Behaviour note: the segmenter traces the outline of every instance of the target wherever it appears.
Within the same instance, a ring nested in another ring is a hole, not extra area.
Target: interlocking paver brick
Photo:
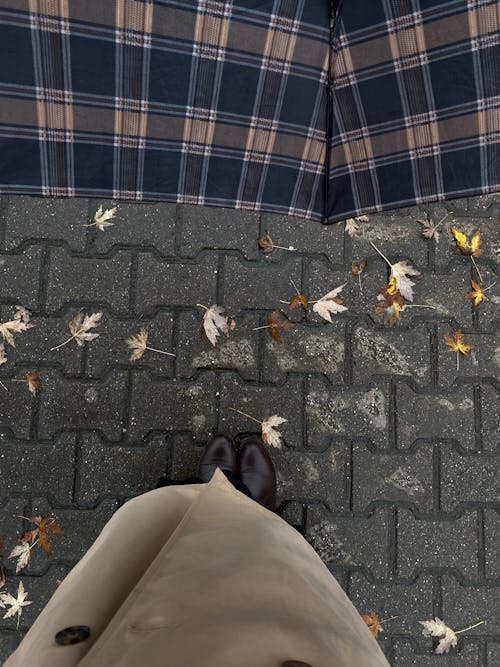
[[[4,255],[0,260],[0,298],[2,302],[22,305],[31,310],[38,310],[40,305],[38,297],[39,293],[39,283],[42,246],[29,246],[21,253],[13,255]]]
[[[386,577],[388,573],[388,515],[386,510],[378,509],[368,518],[363,518],[351,516],[337,516],[328,512],[322,507],[314,505],[309,505],[307,515],[307,539],[325,562],[334,562],[336,566],[352,569],[366,568],[372,575],[378,578]]]
[[[367,510],[371,502],[382,501],[412,503],[421,511],[429,512],[433,510],[434,499],[433,476],[433,449],[431,445],[420,444],[410,451],[400,451],[388,453],[371,451],[365,444],[355,443],[352,450],[352,510],[357,511]]]
[[[404,376],[411,378],[419,385],[428,385],[431,381],[430,352],[430,332],[426,323],[418,323],[412,329],[412,335],[409,339],[407,331],[397,327],[379,330],[362,322],[355,326],[352,335],[353,378],[355,383],[366,383],[371,375],[381,375]]]
[[[195,303],[202,303],[208,306],[215,302],[217,277],[217,257],[215,253],[201,257],[197,263],[189,262],[176,262],[158,259],[149,253],[141,253],[138,260],[137,281],[137,296],[136,311],[142,316],[148,309],[158,306],[187,306],[195,307]]]
[[[443,385],[450,385],[458,378],[490,378],[494,379],[500,377],[500,331],[489,333],[480,333],[468,332],[464,333],[464,342],[474,347],[467,356],[460,355],[458,371],[456,367],[457,361],[455,352],[451,352],[445,342],[444,335],[452,337],[455,330],[447,325],[439,325],[437,339],[438,343],[439,367],[439,383]]]
[[[281,307],[279,300],[287,300],[292,292],[291,279],[300,287],[301,273],[301,259],[293,257],[287,257],[281,264],[260,264],[245,262],[236,257],[226,256],[224,263],[224,300],[223,305],[231,312],[235,312],[240,308],[271,310]]]
[[[18,576],[10,576],[6,587],[7,591],[15,595],[18,589],[20,579],[28,593],[28,599],[33,603],[23,608],[20,624],[20,630],[27,629],[32,625],[55,591],[60,583],[68,573],[70,568],[63,564],[57,564],[44,569],[43,577],[37,576],[31,576],[27,577],[23,574],[27,571],[23,570]],[[12,618],[4,622],[7,627],[16,628],[16,621]]]
[[[484,517],[485,563],[486,577],[493,578],[499,579],[500,575],[500,553],[499,549],[500,539],[500,515],[499,511],[489,510],[484,510]],[[498,492],[498,485],[496,488],[496,501],[499,501]],[[498,483],[498,475],[497,477],[497,485]]]
[[[309,374],[315,373],[324,375],[332,382],[339,383],[343,381],[344,363],[345,321],[337,320],[332,324],[316,325],[298,324],[295,329],[285,333],[284,342],[278,342],[270,336],[266,336],[264,346],[263,380],[271,382],[282,382],[289,372]]]
[[[500,390],[485,382],[480,388],[481,416],[481,446],[486,451],[495,452],[499,452],[500,438],[499,418],[500,412]]]
[[[193,477],[197,477],[198,465],[203,450],[203,446],[197,445],[193,442],[193,438],[186,434],[177,434],[171,437],[171,461],[167,476],[170,480],[185,480]]]
[[[305,412],[307,427],[308,446],[321,450],[331,439],[368,438],[378,447],[385,448],[389,446],[390,409],[389,388],[387,383],[374,383],[363,389],[346,388],[331,384],[324,378],[311,376],[305,402]]]
[[[190,377],[200,369],[233,369],[238,371],[245,380],[256,380],[258,372],[258,337],[252,329],[259,325],[259,318],[257,313],[246,313],[237,318],[235,329],[227,337],[221,334],[214,347],[205,336],[201,339],[201,327],[203,319],[203,311],[197,312],[188,312],[179,314],[179,344],[177,352],[177,372],[182,377]]]
[[[99,337],[87,346],[86,363],[85,369],[88,376],[93,377],[102,377],[117,366],[124,368],[147,368],[154,374],[171,377],[174,373],[174,357],[146,350],[143,356],[133,363],[129,359],[131,351],[126,345],[125,340],[139,333],[143,327],[148,334],[147,345],[154,348],[173,353],[173,333],[174,317],[170,313],[160,312],[150,319],[118,319],[110,316],[105,317],[99,327]]]
[[[398,574],[403,577],[410,577],[415,575],[420,569],[425,570],[432,568],[456,568],[461,575],[469,579],[477,579],[478,575],[477,512],[471,511],[465,512],[458,518],[437,519],[431,518],[416,518],[411,510],[400,508],[397,514],[397,552]]]
[[[130,425],[128,429],[128,437],[132,439],[138,439],[145,436],[151,431],[191,431],[197,440],[206,440],[213,432],[215,422],[213,401],[215,377],[212,373],[207,372],[190,381],[167,380],[163,381],[153,381],[152,376],[146,371],[133,371],[131,382]]]
[[[57,503],[70,503],[72,499],[73,485],[73,476],[75,460],[75,436],[71,434],[62,434],[53,441],[45,443],[34,443],[30,441],[3,440],[0,444],[0,497],[6,497],[12,493],[39,494],[50,495]]]
[[[396,616],[397,620],[381,623],[384,627],[384,636],[407,634],[413,637],[421,635],[421,628],[416,621],[433,617],[433,597],[434,581],[431,575],[419,575],[409,584],[403,584],[395,579],[384,580],[383,582],[372,582],[359,572],[355,572],[350,576],[349,589],[349,596],[361,615],[376,609],[380,620]]]
[[[471,503],[484,504],[485,498],[490,503],[500,503],[500,490],[498,484],[500,476],[500,459],[499,455],[468,453],[462,453],[451,445],[441,444],[440,487],[441,508],[446,511],[452,511],[459,508],[464,503]]]
[[[261,434],[259,425],[247,418],[228,409],[236,408],[260,420],[275,414],[284,418],[288,421],[279,427],[286,447],[302,449],[304,445],[303,438],[303,426],[301,404],[301,381],[297,378],[289,378],[286,384],[277,387],[246,383],[233,374],[225,374],[221,376],[220,395],[220,403],[218,429],[224,432],[235,433],[250,433]],[[287,397],[286,406],[293,406],[293,409],[284,409],[284,396]]]
[[[15,627],[15,623],[13,623],[13,630],[3,629],[0,635],[0,659],[2,665],[9,656],[15,649],[17,645],[19,631],[16,631]]]
[[[316,225],[310,220],[301,218],[265,213],[261,214],[263,229],[270,235],[274,243],[287,248],[291,246],[300,254],[323,254],[331,263],[339,263],[343,261],[344,249],[344,225],[341,223],[329,225]],[[268,255],[268,261],[272,262],[281,260],[281,253],[286,252],[278,249]]]
[[[488,642],[487,653],[487,658],[486,667],[497,667],[497,665],[500,665],[500,643],[492,642]]]
[[[304,292],[310,300],[317,300],[333,289],[345,284],[338,297],[343,299],[348,310],[331,317],[337,320],[357,316],[369,317],[378,322],[383,323],[383,318],[374,312],[377,305],[377,296],[388,279],[387,266],[381,258],[368,246],[367,253],[361,256],[360,260],[368,258],[368,267],[362,283],[362,290],[359,289],[358,277],[353,275],[350,264],[341,269],[337,268],[333,269],[326,261],[316,259],[308,261],[308,269],[309,277],[304,286]],[[320,316],[313,312],[311,307],[310,312],[310,320],[316,322],[325,322]]]
[[[0,379],[3,383],[4,387],[0,386],[2,392],[0,404],[0,427],[12,433],[16,438],[26,439],[30,438],[31,420],[33,409],[33,405],[36,400],[27,390],[27,384],[16,382],[11,382],[0,374]],[[7,350],[7,355],[11,352]]]
[[[72,257],[62,248],[52,248],[50,252],[50,263],[47,292],[47,311],[54,312],[62,308],[67,304],[79,303],[83,306],[87,304],[105,304],[115,312],[126,313],[128,308],[131,258],[127,252],[123,251],[117,252],[113,257],[106,259],[100,259]]]
[[[487,622],[467,631],[466,636],[468,641],[474,637],[486,635],[500,635],[500,585],[493,586],[489,585],[463,585],[453,576],[444,575],[441,580],[443,617],[447,619],[446,623],[455,629],[465,628],[481,620],[485,620]]]
[[[287,452],[282,449],[276,449],[271,454],[276,470],[278,490],[278,504],[286,501],[297,500],[304,502],[323,502],[331,511],[341,511],[347,509],[346,494],[347,496],[346,481],[348,477],[350,452],[348,445],[330,447],[323,452],[313,453],[307,452]]]
[[[112,249],[115,244],[146,248],[149,247],[153,248],[162,255],[175,255],[175,247],[176,204],[154,203],[107,202],[102,200],[98,203],[106,209],[118,206],[118,210],[115,217],[112,221],[114,224],[112,228],[106,228],[104,232],[96,231],[93,246],[97,253],[105,253]],[[93,201],[94,205],[91,209],[95,212],[99,206]]]
[[[78,480],[76,486],[76,502],[83,504],[91,504],[97,502],[100,496],[135,496],[155,488],[157,481],[167,469],[169,454],[165,435],[155,434],[146,439],[142,447],[136,444],[120,445],[104,443],[95,433],[82,434],[78,474]]]
[[[56,564],[60,561],[75,562],[82,558],[91,546],[107,522],[118,508],[118,501],[110,499],[104,500],[92,509],[78,508],[63,508],[51,506],[45,498],[34,498],[32,504],[33,515],[52,516],[64,532],[63,534],[54,536],[52,542],[52,550],[50,555],[46,555],[41,549],[33,549],[31,559],[25,571],[31,574],[39,573],[46,569],[48,565]],[[33,526],[26,523],[26,528]]]
[[[475,448],[474,398],[472,386],[467,385],[455,387],[443,394],[417,393],[404,383],[398,383],[396,389],[396,402],[398,418],[397,428],[398,446],[402,448],[407,448],[417,439],[448,439],[454,436],[462,447],[471,449]],[[426,415],[424,420],[421,415]]]
[[[43,390],[40,395],[39,436],[43,438],[49,438],[60,430],[75,429],[88,429],[101,431],[109,440],[118,440],[122,436],[125,395],[125,388],[127,376],[125,371],[113,371],[103,382],[97,382],[93,380],[68,380],[56,372],[48,370],[44,374],[44,381]]]
[[[53,198],[22,196],[9,197],[4,214],[6,223],[5,228],[4,247],[7,252],[19,247],[24,241],[43,240],[65,241],[73,251],[82,252],[85,248],[87,229],[85,225],[88,221],[88,201],[80,198]]]
[[[259,252],[257,241],[259,234],[259,214],[251,211],[233,211],[226,209],[216,209],[208,207],[186,205],[179,208],[180,238],[180,246],[179,251],[182,256],[194,257],[199,251],[206,248],[229,249],[239,250],[248,259],[255,259]]]
[[[29,499],[23,496],[16,495],[3,502],[0,509],[1,514],[0,527],[0,535],[5,536],[5,546],[2,551],[3,559],[3,565],[7,570],[8,573],[15,573],[15,559],[9,559],[8,556],[14,547],[19,543],[19,539],[24,533],[23,520],[21,517],[26,516],[30,510],[30,506]]]
[[[447,654],[438,654],[432,653],[433,646],[429,638],[425,644],[420,644],[419,650],[414,650],[412,642],[398,639],[393,646],[393,656],[392,667],[484,667],[481,658],[481,650],[478,645],[466,643],[460,649],[456,649]]]

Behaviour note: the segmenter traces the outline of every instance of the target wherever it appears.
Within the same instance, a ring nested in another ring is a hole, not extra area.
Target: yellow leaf
[[[475,281],[471,279],[471,285],[474,290],[466,294],[468,299],[474,300],[474,306],[476,306],[488,297],[484,293],[484,288]]]
[[[458,352],[462,354],[467,355],[473,349],[473,345],[467,344],[463,341],[464,336],[461,330],[457,330],[459,331],[454,332],[452,337],[444,335],[445,344],[449,346],[448,352]]]
[[[481,248],[482,241],[480,229],[477,230],[472,237],[470,243],[469,242],[465,233],[453,225],[449,226],[457,246],[461,254],[476,257],[480,256],[483,252]]]

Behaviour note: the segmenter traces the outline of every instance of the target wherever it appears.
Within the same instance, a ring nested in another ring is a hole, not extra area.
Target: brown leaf
[[[487,297],[482,286],[472,279],[471,280],[471,285],[474,291],[467,293],[466,297],[469,299],[474,300],[474,306],[479,305],[482,301],[487,299]]]
[[[464,355],[468,355],[473,348],[473,346],[464,342],[464,335],[462,331],[458,330],[452,334],[452,337],[444,335],[445,344],[449,346],[448,352],[456,352],[460,353]]]
[[[389,322],[390,326],[393,326],[400,317],[400,313],[404,305],[404,299],[396,285],[396,280],[393,276],[388,283],[384,286],[381,292],[376,298],[381,302],[375,307],[375,312],[390,317]]]
[[[431,220],[430,221],[428,217],[426,212],[425,215],[425,219],[421,220],[417,218],[417,222],[422,225],[423,229],[422,230],[422,236],[429,239],[434,238],[437,244],[438,242],[439,244],[440,232],[438,229],[438,224],[434,225]]]
[[[63,534],[63,530],[57,524],[54,517],[50,516],[43,517],[41,516],[34,516],[29,519],[31,522],[36,524],[37,528],[26,532],[24,536],[21,538],[21,542],[34,542],[38,536],[38,544],[48,556],[52,550],[52,534]]]
[[[282,342],[281,332],[282,333],[294,327],[294,325],[286,320],[280,320],[280,311],[276,309],[271,314],[268,319],[269,332],[278,342]]]
[[[306,296],[302,294],[298,294],[294,297],[293,297],[290,303],[290,309],[294,309],[301,305],[304,310],[307,310],[308,304],[308,300]]]
[[[125,340],[125,344],[131,351],[129,359],[132,362],[136,361],[142,358],[146,350],[147,346],[148,332],[142,327],[139,332],[131,336]]]
[[[258,243],[259,247],[263,252],[264,254],[268,254],[272,252],[274,248],[273,240],[267,232],[264,235],[258,238]]]
[[[39,380],[40,376],[40,372],[35,372],[31,373],[26,373],[26,383],[27,381],[29,391],[34,395],[40,390],[42,386],[42,382]]]
[[[368,265],[368,261],[364,260],[358,265],[354,262],[352,262],[351,266],[351,270],[354,276],[355,275],[359,275],[364,272]]]
[[[380,632],[384,630],[383,626],[379,624],[378,618],[378,614],[374,611],[370,611],[369,614],[362,615],[362,619],[367,625],[372,635],[377,639]]]

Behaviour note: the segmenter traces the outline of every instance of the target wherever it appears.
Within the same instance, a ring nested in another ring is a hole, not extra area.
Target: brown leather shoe
[[[238,463],[241,483],[247,488],[251,498],[266,508],[274,512],[276,509],[276,476],[273,463],[262,441],[255,436],[244,441],[240,454]]]
[[[232,438],[223,434],[217,434],[206,444],[205,449],[198,466],[198,476],[204,482],[209,482],[218,467],[225,473],[230,473],[229,477],[236,480],[238,473],[237,458]]]

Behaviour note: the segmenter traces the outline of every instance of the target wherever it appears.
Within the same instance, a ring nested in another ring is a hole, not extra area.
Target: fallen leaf
[[[0,333],[3,337],[4,341],[13,347],[15,347],[15,343],[14,334],[23,332],[32,327],[32,325],[27,323],[20,319],[16,319],[0,324]]]
[[[127,347],[132,350],[129,360],[132,362],[139,360],[143,355],[146,350],[147,346],[148,333],[145,329],[141,328],[138,334],[133,335],[125,340]]]
[[[224,314],[224,308],[215,304],[205,309],[203,320],[203,327],[206,335],[211,344],[215,347],[217,340],[221,333],[228,335],[229,331],[228,324],[228,318]]]
[[[115,217],[117,210],[117,206],[103,211],[102,204],[96,213],[95,212],[93,225],[98,226],[96,227],[103,232],[105,228],[115,225],[110,220]]]
[[[438,226],[433,224],[431,220],[427,217],[427,213],[425,213],[425,219],[423,220],[418,219],[417,222],[422,225],[423,229],[422,230],[422,236],[429,239],[433,238],[439,244],[440,232]]]
[[[281,439],[281,434],[275,428],[288,421],[287,420],[277,415],[273,415],[262,421],[262,441],[266,444],[280,449],[282,444]]]
[[[54,517],[50,516],[34,516],[28,520],[36,524],[37,528],[27,531],[21,539],[22,543],[33,542],[38,538],[38,544],[48,556],[52,550],[52,534],[63,534],[63,531],[57,523]]]
[[[313,311],[317,313],[320,317],[332,323],[331,315],[339,313],[347,310],[347,307],[343,305],[344,301],[336,296],[343,288],[347,283],[344,284],[330,291],[320,299],[313,304]]]
[[[14,319],[19,320],[26,324],[30,323],[31,311],[28,310],[28,309],[21,305],[16,305],[15,308],[16,312],[14,316]]]
[[[418,621],[424,626],[423,635],[426,636],[438,637],[440,640],[435,652],[437,654],[447,653],[449,649],[456,646],[458,639],[456,633],[439,618],[435,617],[435,620]]]
[[[413,294],[412,287],[415,283],[410,280],[407,276],[420,275],[420,272],[413,267],[404,260],[391,265],[391,278],[395,278],[396,286],[403,297],[408,301],[413,301]]]
[[[34,395],[41,389],[43,383],[39,380],[40,372],[35,372],[31,373],[26,373],[26,383],[27,381],[29,391]]]
[[[373,636],[377,639],[380,632],[384,630],[383,626],[379,623],[378,617],[379,619],[378,614],[374,611],[370,611],[369,614],[362,615],[362,619],[367,625],[369,629]]]
[[[396,321],[400,319],[400,314],[404,307],[404,299],[396,285],[396,279],[393,277],[383,288],[377,297],[377,300],[383,302],[376,306],[375,311],[390,318],[389,321],[390,326],[395,326]]]
[[[0,342],[0,365],[1,365],[7,362],[7,359],[5,355],[5,347],[3,342]]]
[[[282,338],[281,334],[295,326],[291,323],[286,320],[280,320],[280,311],[276,309],[272,312],[267,321],[270,334],[279,342],[282,342]]]
[[[477,229],[471,238],[470,243],[466,235],[462,230],[451,224],[450,229],[455,241],[460,254],[475,257],[480,257],[483,253],[483,249],[481,248],[482,242],[480,229]]]
[[[468,299],[474,300],[474,306],[479,305],[482,301],[487,299],[487,297],[482,286],[472,279],[470,280],[473,290],[466,295]]]
[[[26,600],[28,593],[24,589],[22,581],[19,581],[17,596],[17,599],[8,593],[0,593],[0,606],[4,607],[7,605],[11,607],[3,616],[4,619],[11,617],[17,614],[17,627],[19,627],[19,623],[22,612],[22,608],[33,603]]]
[[[28,564],[30,560],[31,556],[31,547],[29,543],[25,542],[15,546],[7,558],[18,558],[16,565],[16,574]]]
[[[473,349],[473,346],[469,344],[463,343],[464,335],[460,329],[452,334],[453,338],[444,334],[445,343],[451,348],[447,352],[456,352],[461,354],[466,355]]]
[[[353,218],[345,219],[345,231],[352,237],[359,235],[359,222],[366,222],[370,219],[366,215],[362,215]]]
[[[308,304],[308,300],[306,296],[302,294],[297,294],[290,302],[290,309],[294,309],[301,305],[304,310],[307,310]]]
[[[352,262],[351,266],[351,270],[354,276],[355,275],[359,275],[364,272],[367,267],[369,261],[365,260],[358,265],[354,262]]]
[[[270,235],[266,232],[267,233],[258,238],[258,243],[259,247],[263,252],[264,254],[268,254],[272,252],[274,248],[273,240]]]
[[[99,333],[89,333],[89,330],[96,327],[100,322],[103,313],[94,313],[91,315],[86,315],[82,312],[79,312],[73,319],[69,321],[68,325],[72,336],[62,343],[52,348],[51,351],[59,349],[70,342],[74,339],[78,345],[78,346],[83,347],[86,341],[91,341],[98,337]]]

